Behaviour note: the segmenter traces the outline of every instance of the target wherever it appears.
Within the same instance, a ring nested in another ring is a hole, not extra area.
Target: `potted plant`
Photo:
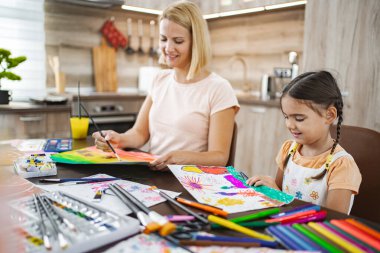
[[[11,92],[8,90],[1,90],[1,81],[4,77],[10,80],[21,80],[21,77],[18,75],[8,70],[14,68],[27,59],[25,56],[21,56],[13,58],[10,57],[11,53],[9,50],[4,49],[0,48],[0,104],[9,104]]]

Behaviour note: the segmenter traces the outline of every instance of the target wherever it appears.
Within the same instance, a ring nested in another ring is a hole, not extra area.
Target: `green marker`
[[[271,215],[277,214],[281,211],[280,210],[279,208],[275,208],[266,210],[256,213],[255,213],[244,216],[231,219],[229,221],[236,223],[240,223],[246,221],[258,219],[267,217]]]
[[[317,244],[330,252],[335,253],[343,253],[343,251],[335,247],[308,230],[306,228],[299,224],[293,224],[293,226],[292,227],[296,229],[298,231],[306,236]]]

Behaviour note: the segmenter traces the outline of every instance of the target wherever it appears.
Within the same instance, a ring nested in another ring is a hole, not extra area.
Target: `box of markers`
[[[17,159],[14,163],[14,169],[15,173],[25,178],[39,177],[57,175],[57,168],[55,163],[53,162],[48,154],[29,154],[31,155],[24,156]]]

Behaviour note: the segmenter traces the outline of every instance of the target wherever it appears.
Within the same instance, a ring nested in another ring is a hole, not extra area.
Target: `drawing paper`
[[[275,200],[245,185],[231,174],[229,172],[226,167],[195,166],[193,165],[168,165],[169,168],[183,186],[198,202],[208,204],[222,209],[230,213],[234,213],[280,206],[284,204],[283,202]]]
[[[80,149],[74,150],[52,155],[51,157],[53,161],[61,163],[76,164],[110,164],[114,163],[121,164],[147,164],[157,158],[153,155],[148,153],[131,151],[126,151],[119,149],[115,149],[116,152],[123,161],[119,161],[112,152],[105,152],[93,146]]]
[[[56,184],[36,185],[39,187],[47,191],[59,191],[70,194],[87,201],[91,201],[98,190],[103,190],[103,195],[100,202],[93,202],[94,205],[97,205],[122,215],[126,215],[132,213],[108,188],[109,184],[116,183],[140,200],[148,207],[161,203],[165,201],[159,194],[151,190],[151,186],[146,185],[126,180],[116,180],[114,181],[109,181],[94,183],[71,185],[62,185]],[[162,190],[173,198],[181,194],[177,192]],[[105,174],[97,174],[90,177],[99,178],[108,178],[112,176]]]

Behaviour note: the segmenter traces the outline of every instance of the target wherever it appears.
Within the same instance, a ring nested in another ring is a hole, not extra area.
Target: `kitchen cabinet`
[[[240,112],[237,114],[236,121],[238,128],[238,134],[235,158],[235,167],[239,170],[244,171],[248,176],[259,175],[266,175],[275,176],[277,169],[275,158],[283,142],[290,137],[288,133],[282,113],[279,107],[268,106],[264,105],[259,105],[241,104]]]
[[[9,139],[41,138],[70,138],[70,106],[46,108],[30,107],[24,106],[21,108],[10,106],[7,108],[0,108],[0,140]]]

